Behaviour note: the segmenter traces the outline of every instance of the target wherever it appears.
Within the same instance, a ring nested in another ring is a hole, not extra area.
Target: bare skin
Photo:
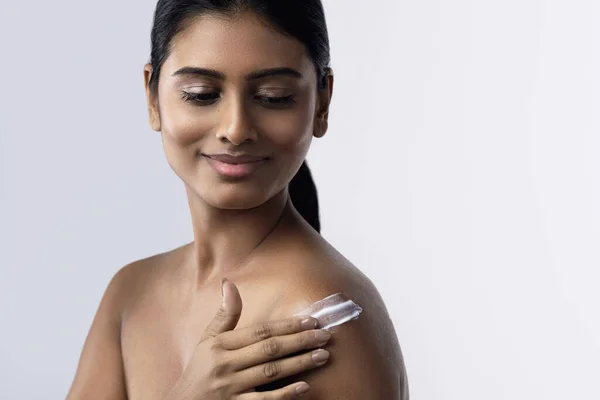
[[[333,329],[332,339],[324,346],[331,356],[325,365],[255,389],[268,391],[294,382],[306,381],[311,389],[306,399],[408,399],[403,361],[393,326],[377,290],[367,278],[308,225],[292,206],[286,190],[288,183],[306,155],[312,137],[322,137],[327,129],[327,118],[334,78],[329,75],[326,89],[317,92],[314,67],[300,43],[269,28],[253,14],[234,18],[204,16],[195,20],[176,38],[174,50],[161,69],[158,94],[153,94],[148,84],[153,68],[147,64],[144,71],[151,127],[161,133],[169,164],[186,185],[194,231],[194,241],[171,251],[134,262],[118,271],[107,289],[88,335],[68,399],[165,399],[186,370],[201,336],[213,318],[221,302],[220,280],[225,277],[237,285],[244,307],[235,329],[290,317],[312,303],[334,293],[343,292],[363,308],[360,318]],[[244,180],[227,180],[210,167],[202,155],[235,151],[240,149],[252,154],[270,155],[269,161]],[[256,103],[248,93],[269,91],[295,95],[295,105],[275,110]],[[180,90],[193,90],[222,93],[216,103],[193,107],[180,98]],[[248,74],[280,66],[300,72],[301,78],[282,75],[249,81]],[[220,71],[225,77],[218,78],[195,75],[172,76],[174,72],[187,65]]]

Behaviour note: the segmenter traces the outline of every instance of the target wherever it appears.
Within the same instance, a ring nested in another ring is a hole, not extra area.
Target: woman
[[[151,61],[143,67],[150,126],[161,134],[168,163],[185,184],[193,223],[194,241],[174,250],[131,263],[117,272],[108,286],[86,340],[68,399],[155,399],[159,400],[210,399],[288,399],[307,392],[306,399],[408,399],[406,377],[395,331],[380,296],[372,283],[320,236],[316,192],[305,160],[312,137],[322,138],[326,131],[334,78],[329,67],[329,43],[322,5],[319,0],[158,0],[151,37]],[[358,319],[336,327],[332,335],[316,327],[315,319],[294,316],[309,305],[339,291],[360,305],[364,310]]]

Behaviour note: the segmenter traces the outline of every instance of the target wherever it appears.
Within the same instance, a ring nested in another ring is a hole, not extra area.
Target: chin
[[[274,195],[273,191],[269,190],[268,188],[264,188],[257,184],[247,183],[223,183],[213,188],[209,193],[203,192],[201,196],[205,202],[216,208],[232,210],[245,210],[258,207],[270,200]]]

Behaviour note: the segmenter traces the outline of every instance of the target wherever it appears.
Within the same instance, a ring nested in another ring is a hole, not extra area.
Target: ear
[[[315,117],[314,130],[313,134],[315,138],[320,138],[324,136],[328,128],[328,121],[329,109],[332,96],[334,79],[333,72],[330,68],[326,68],[325,75],[323,78],[326,82],[324,87],[318,89],[318,93],[317,106],[315,112]]]
[[[160,116],[157,96],[154,95],[150,88],[150,79],[153,72],[153,68],[151,64],[147,63],[144,67],[144,81],[146,94],[147,104],[149,116],[149,122],[152,129],[156,131],[160,131],[161,127]]]

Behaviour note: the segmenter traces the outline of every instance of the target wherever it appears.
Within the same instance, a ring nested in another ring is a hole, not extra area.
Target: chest
[[[216,288],[213,292],[194,299],[176,294],[156,293],[140,298],[124,318],[121,333],[121,346],[129,400],[143,400],[162,399],[177,381],[185,369],[205,329],[215,316],[221,302],[220,289]],[[273,306],[273,302],[269,293],[248,291],[244,294],[240,288],[244,304],[241,316],[236,329],[269,320]]]

